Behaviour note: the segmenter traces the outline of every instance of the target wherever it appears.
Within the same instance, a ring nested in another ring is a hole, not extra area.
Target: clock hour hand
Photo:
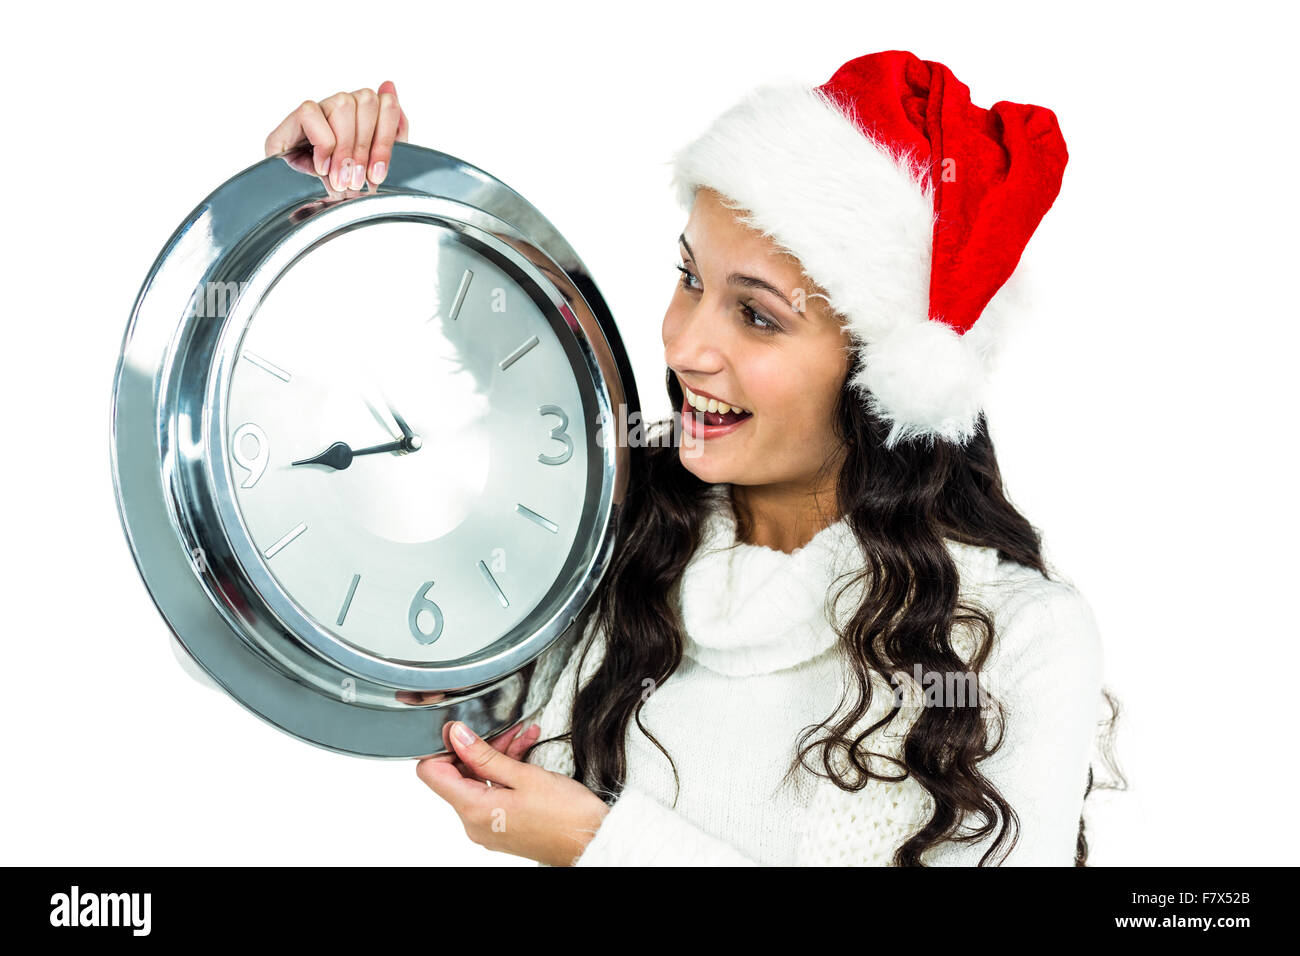
[[[420,443],[418,436],[413,436],[409,442],[405,439],[354,450],[346,442],[335,442],[320,454],[312,458],[292,462],[292,465],[322,464],[335,470],[343,470],[349,467],[355,457],[372,454],[419,449]]]

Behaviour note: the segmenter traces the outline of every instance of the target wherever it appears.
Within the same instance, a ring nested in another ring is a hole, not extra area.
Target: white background
[[[1117,753],[1132,789],[1087,802],[1096,865],[1292,863],[1297,845],[1288,806],[1295,789],[1294,404],[1297,137],[1282,4],[1237,4],[1212,14],[1184,5],[1089,4],[1067,14],[1045,5],[804,3],[656,3],[630,13],[619,4],[405,4],[19,5],[7,10],[1,61],[7,110],[2,239],[5,288],[3,662],[0,858],[7,863],[78,864],[350,863],[532,865],[470,844],[452,810],[417,780],[412,763],[349,759],[294,741],[184,674],[133,563],[115,509],[108,452],[111,382],[128,314],[145,274],[174,227],[217,185],[260,158],[265,135],[301,100],[395,80],[416,142],[463,157],[513,185],[552,220],[590,266],[622,327],[647,410],[665,414],[659,325],[675,279],[675,239],[685,219],[667,190],[670,153],[751,86],[779,78],[821,83],[846,59],[895,47],[950,66],[982,107],[1003,99],[1052,107],[1071,150],[1063,190],[1022,260],[1036,288],[1037,311],[1005,358],[989,416],[1012,500],[1045,534],[1049,556],[1090,598],[1104,635],[1107,684],[1123,701]]]

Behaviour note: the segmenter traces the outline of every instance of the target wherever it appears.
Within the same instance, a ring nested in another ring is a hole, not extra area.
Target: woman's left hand
[[[463,722],[454,722],[444,729],[444,738],[454,752],[419,760],[416,769],[420,779],[455,809],[471,841],[492,850],[514,854],[554,866],[572,866],[594,836],[609,806],[587,787],[571,778],[516,759],[475,735]],[[466,774],[457,765],[457,759],[465,766]]]

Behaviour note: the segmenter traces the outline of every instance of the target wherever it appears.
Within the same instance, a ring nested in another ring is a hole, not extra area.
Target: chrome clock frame
[[[159,611],[187,652],[218,685],[253,713],[289,734],[326,749],[359,756],[409,758],[442,752],[442,725],[461,719],[491,737],[544,704],[578,636],[575,623],[608,567],[627,480],[627,448],[596,441],[597,426],[638,407],[630,365],[608,307],[581,260],[554,227],[524,198],[485,172],[446,153],[395,143],[388,180],[376,191],[344,198],[328,192],[318,177],[301,173],[302,155],[273,157],[248,168],[213,192],[173,234],[147,275],[127,326],[113,388],[111,462],[120,517],[138,569]],[[281,589],[247,534],[234,494],[227,453],[225,402],[242,335],[262,298],[293,263],[330,237],[375,222],[415,219],[444,225],[515,276],[544,308],[554,329],[567,330],[586,375],[576,375],[583,400],[589,466],[583,531],[538,609],[514,631],[465,659],[426,667],[365,654],[316,623]],[[212,281],[240,289],[224,318],[195,318],[193,296]],[[395,690],[444,693],[439,702],[415,707],[396,700]]]

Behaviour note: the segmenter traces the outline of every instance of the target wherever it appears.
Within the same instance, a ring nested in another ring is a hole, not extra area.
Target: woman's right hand
[[[492,747],[514,759],[522,759],[523,752],[539,738],[541,729],[535,722],[521,732],[522,723],[518,723],[489,740]],[[439,692],[396,691],[395,695],[396,699],[409,705],[418,706],[428,705],[443,700],[446,695]],[[447,737],[447,726],[443,727],[444,749],[447,754],[455,755],[455,751]],[[453,761],[464,775],[473,776],[458,758]]]
[[[388,80],[375,91],[365,87],[350,93],[338,93],[321,101],[305,101],[268,135],[265,144],[265,156],[275,156],[299,147],[305,162],[310,146],[310,167],[302,171],[319,175],[333,192],[360,191],[368,180],[372,189],[384,181],[388,172],[393,142],[408,142],[408,121],[399,104],[394,84]]]

